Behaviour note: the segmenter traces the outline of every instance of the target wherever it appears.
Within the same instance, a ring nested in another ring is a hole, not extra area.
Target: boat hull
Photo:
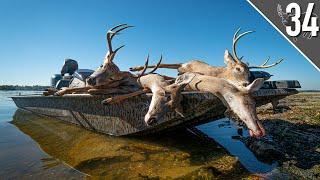
[[[149,94],[131,98],[124,101],[118,104],[106,105],[102,105],[101,101],[109,96],[75,95],[66,95],[62,97],[54,96],[20,96],[12,97],[17,107],[42,115],[53,117],[60,120],[78,125],[90,130],[111,135],[120,136],[132,134],[139,135],[153,133],[181,126],[194,126],[218,119],[223,117],[226,108],[216,96],[209,93],[195,92],[184,92],[182,101],[184,118],[172,111],[168,112],[162,120],[151,126],[147,126],[144,121],[144,117],[148,110],[151,99],[151,95]],[[261,89],[254,94],[258,106],[286,97],[286,96],[298,93],[296,89]]]

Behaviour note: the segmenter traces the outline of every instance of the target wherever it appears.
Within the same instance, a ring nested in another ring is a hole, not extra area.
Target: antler
[[[151,92],[149,89],[144,89],[142,90],[141,90],[134,92],[126,94],[113,97],[108,98],[102,101],[102,104],[106,105],[109,104],[113,104],[118,103],[126,99],[137,96],[143,94]]]
[[[280,60],[272,64],[268,65],[265,65],[269,62],[270,58],[269,56],[266,61],[262,64],[259,66],[250,66],[249,69],[258,68],[269,68],[277,65],[281,63],[284,59],[280,59]]]
[[[149,59],[149,53],[148,56],[147,56],[145,64],[143,69],[141,73],[139,74],[138,75],[138,79],[143,76],[154,73],[158,68],[160,65],[162,61],[162,55],[161,55],[160,59],[156,65],[150,72],[146,73],[145,73],[148,67]]]
[[[233,43],[232,47],[233,51],[233,57],[235,61],[240,62],[241,62],[242,57],[240,58],[238,58],[236,50],[236,46],[238,41],[239,41],[239,39],[248,34],[253,32],[255,31],[247,31],[239,35],[237,34],[240,32],[241,28],[239,28],[236,32],[233,37]]]
[[[107,56],[107,60],[110,61],[112,61],[114,57],[118,50],[122,48],[123,47],[125,46],[123,45],[119,47],[114,50],[113,51],[112,44],[112,40],[115,35],[119,34],[119,32],[125,29],[132,27],[134,27],[135,26],[131,26],[126,24],[122,24],[118,25],[108,30],[107,35],[108,50],[109,49]]]

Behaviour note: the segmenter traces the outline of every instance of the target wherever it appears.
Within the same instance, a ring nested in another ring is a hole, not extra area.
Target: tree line
[[[0,85],[0,90],[23,90],[38,91],[42,91],[49,87],[50,86],[42,86],[38,85],[28,86],[12,85]]]

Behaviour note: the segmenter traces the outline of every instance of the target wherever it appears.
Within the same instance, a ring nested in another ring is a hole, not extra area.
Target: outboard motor
[[[55,87],[57,89],[61,89],[63,87],[69,87],[70,83],[73,78],[73,76],[72,76],[68,73],[66,73],[66,75],[65,73],[63,77],[62,75],[62,79],[58,81]]]
[[[73,77],[73,78],[70,83],[69,87],[84,87],[86,85],[86,81],[87,77],[88,77],[95,71],[88,69],[78,69],[78,70],[74,72]]]
[[[51,78],[51,87],[56,87],[56,85],[58,82],[59,81],[62,79],[62,75],[60,74],[54,74]]]
[[[61,70],[61,75],[64,76],[67,72],[69,75],[73,75],[76,70],[78,70],[78,64],[76,60],[70,59],[65,59],[65,61]]]
[[[60,75],[56,74],[51,78],[51,83],[52,87],[55,87],[56,89],[60,89],[64,87],[69,87],[70,83],[73,78],[73,76],[74,72],[78,70],[78,65],[77,61],[76,61],[72,59],[65,59],[63,66],[61,70],[61,74]]]
[[[89,69],[78,69],[78,64],[76,60],[70,59],[65,59],[65,61],[61,70],[61,74],[56,74],[51,77],[51,86],[57,89],[60,89],[64,87],[84,87],[86,84],[86,78],[91,75],[94,71]]]

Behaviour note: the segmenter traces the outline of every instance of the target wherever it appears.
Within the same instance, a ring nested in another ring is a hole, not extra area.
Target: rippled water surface
[[[161,135],[135,138],[118,138],[92,132],[54,119],[38,116],[22,110],[18,110],[9,97],[20,94],[37,94],[35,92],[0,91],[0,177],[5,179],[12,178],[31,178],[68,179],[72,178],[76,179],[96,177],[120,178],[168,178],[203,177],[236,178],[251,176],[252,173],[263,173],[271,171],[275,168],[276,164],[265,164],[257,160],[255,156],[239,141],[230,137],[238,134],[231,121],[224,119],[205,124],[195,128],[178,130]]]

